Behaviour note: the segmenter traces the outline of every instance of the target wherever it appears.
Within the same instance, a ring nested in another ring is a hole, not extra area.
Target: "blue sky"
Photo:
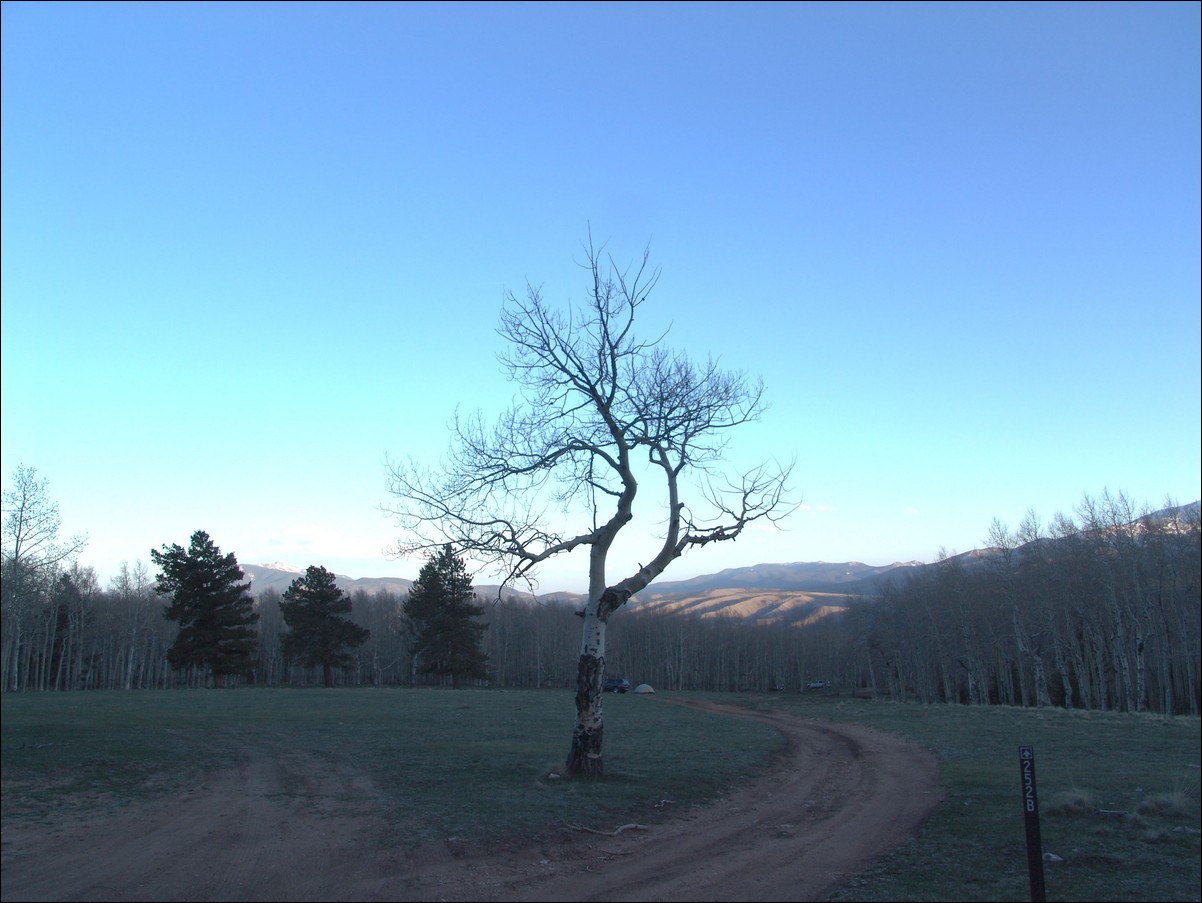
[[[782,525],[675,561],[663,580],[767,561],[923,560],[984,545],[993,518],[1015,527],[1029,508],[1046,520],[1107,489],[1151,506],[1200,498],[1200,8],[1197,3],[935,4],[4,3],[2,14],[2,470],[6,490],[19,463],[36,467],[61,509],[64,531],[90,534],[83,558],[104,579],[201,528],[243,563],[320,564],[351,576],[415,576],[421,563],[384,557],[397,532],[386,515],[386,458],[438,461],[455,407],[499,414],[513,394],[496,363],[498,316],[506,290],[522,295],[527,279],[564,304],[584,298],[580,248],[589,227],[621,264],[649,251],[663,275],[642,319],[646,335],[670,326],[668,343],[764,377],[770,410],[735,442],[732,464],[796,454],[795,487],[804,504]],[[586,563],[573,558],[543,572],[542,589],[583,589]],[[639,541],[618,555],[611,578],[645,555]],[[653,524],[659,506],[648,499],[640,522]]]

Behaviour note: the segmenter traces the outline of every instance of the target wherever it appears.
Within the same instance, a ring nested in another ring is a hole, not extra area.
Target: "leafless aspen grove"
[[[666,690],[799,690],[814,676],[830,680],[834,691],[876,693],[898,699],[972,704],[1047,705],[1126,711],[1199,713],[1200,537],[1196,506],[1171,509],[1167,515],[1135,517],[1122,500],[1103,496],[1082,506],[1086,518],[1054,520],[1045,536],[1031,520],[1014,535],[995,527],[992,551],[947,559],[885,587],[880,595],[848,599],[845,609],[805,625],[641,612],[636,600],[612,620],[607,671]],[[41,568],[21,584],[12,578],[13,561],[4,558],[3,684],[5,691],[162,688],[199,685],[204,674],[173,671],[165,659],[177,626],[166,620],[145,566],[127,568],[105,589],[88,567]],[[573,605],[509,599],[487,605],[484,642],[490,665],[489,686],[566,689],[575,685],[580,622]],[[338,685],[409,685],[414,679],[399,593],[369,594],[355,591],[350,618],[370,631],[370,639],[354,653],[354,665],[335,674]],[[287,665],[282,656],[279,593],[259,594],[259,641],[253,667],[242,683],[318,686],[322,671]]]

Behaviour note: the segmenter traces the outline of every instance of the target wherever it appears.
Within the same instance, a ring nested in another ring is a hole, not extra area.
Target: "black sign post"
[[[1045,891],[1036,784],[1034,751],[1032,747],[1019,747],[1024,816],[1025,820],[1027,855],[1030,884],[1030,898],[1033,903],[1042,903],[1046,900]]]

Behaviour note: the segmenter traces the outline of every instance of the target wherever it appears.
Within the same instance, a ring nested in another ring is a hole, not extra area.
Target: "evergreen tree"
[[[335,575],[323,567],[309,566],[305,575],[294,580],[283,594],[280,609],[289,631],[283,635],[282,647],[285,658],[307,667],[322,666],[324,687],[333,687],[333,669],[349,667],[355,661],[348,649],[360,646],[368,640],[371,632],[341,616],[352,610],[351,598],[336,585]]]
[[[177,544],[150,552],[153,561],[161,570],[156,579],[156,593],[171,595],[171,600],[164,612],[164,618],[179,622],[179,632],[166,657],[175,671],[193,667],[208,668],[216,688],[222,686],[225,676],[246,673],[251,667],[257,641],[255,625],[259,619],[250,592],[250,583],[240,583],[244,576],[233,553],[223,555],[205,531],[195,531],[186,550]]]
[[[421,570],[403,606],[409,625],[412,641],[410,649],[415,661],[415,669],[422,673],[451,677],[453,687],[458,688],[460,678],[487,679],[487,657],[480,646],[486,625],[477,620],[486,608],[477,602],[464,561],[454,554],[449,544],[439,553],[431,556]]]

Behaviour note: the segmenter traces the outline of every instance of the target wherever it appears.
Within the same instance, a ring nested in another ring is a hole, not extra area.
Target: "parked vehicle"
[[[610,692],[625,693],[631,690],[632,686],[629,680],[625,678],[605,678],[603,685],[603,692]]]
[[[809,681],[805,686],[805,690],[813,690],[830,689],[830,681],[818,679]]]

